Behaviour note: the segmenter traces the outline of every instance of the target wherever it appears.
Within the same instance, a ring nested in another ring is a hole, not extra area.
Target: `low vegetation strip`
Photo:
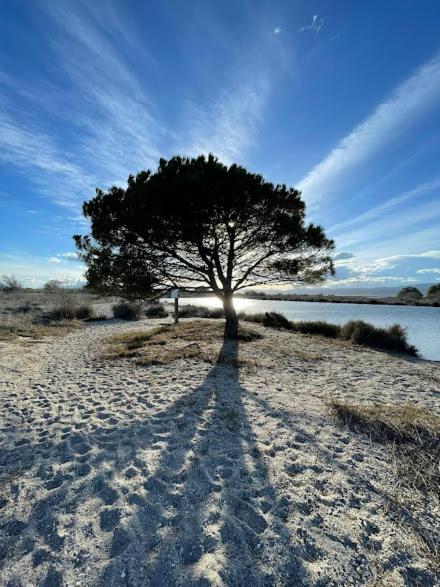
[[[175,325],[167,325],[142,332],[136,331],[115,335],[107,339],[108,347],[102,357],[106,359],[114,359],[123,358],[134,359],[136,363],[143,365],[165,365],[181,359],[193,359],[213,364],[219,361],[220,355],[220,350],[224,336],[224,328],[221,323],[193,321]],[[261,334],[254,331],[245,326],[241,326],[238,339],[242,342],[249,342],[262,338]],[[231,355],[226,361],[233,365],[239,364],[236,356]]]
[[[42,292],[4,291],[0,292],[0,340],[9,340],[19,338],[40,338],[46,336],[62,335],[79,326],[82,321],[90,321],[104,318],[103,314],[97,317],[92,304],[93,296],[61,290],[51,290]]]
[[[242,320],[259,323],[266,327],[281,328],[304,334],[318,335],[330,338],[337,338],[349,341],[353,343],[383,350],[404,353],[414,356],[418,356],[418,350],[407,342],[406,332],[400,325],[396,324],[386,328],[377,327],[360,320],[350,321],[342,326],[322,321],[304,321],[294,322],[290,321],[284,316],[275,312],[268,312],[261,314],[239,314]]]

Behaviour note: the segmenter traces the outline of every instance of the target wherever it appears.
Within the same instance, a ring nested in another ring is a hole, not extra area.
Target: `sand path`
[[[163,321],[129,324],[111,320],[94,324],[58,339],[23,347],[3,346],[0,364],[0,585],[157,586],[260,585],[373,585],[377,576],[388,585],[436,585],[436,579],[424,559],[420,532],[403,525],[387,508],[396,491],[389,449],[339,427],[325,403],[332,396],[354,401],[411,402],[439,411],[440,365],[424,361],[410,361],[315,338],[264,330],[265,339],[239,348],[227,347],[222,351],[239,354],[247,364],[240,372],[224,365],[187,361],[159,367],[138,367],[126,361],[107,363],[96,359],[108,334],[157,325]],[[421,513],[425,527],[435,532],[439,517],[439,507],[429,503]]]

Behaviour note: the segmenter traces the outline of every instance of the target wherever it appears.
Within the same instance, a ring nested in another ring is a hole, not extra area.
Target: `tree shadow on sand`
[[[9,481],[29,474],[43,489],[43,497],[28,503],[27,511],[12,517],[4,515],[0,527],[3,545],[0,549],[0,566],[11,585],[20,585],[28,567],[43,587],[62,585],[77,573],[92,584],[105,586],[166,585],[308,585],[299,552],[284,522],[285,513],[272,485],[243,404],[245,390],[239,383],[238,342],[225,338],[216,363],[201,384],[146,420],[112,426],[99,426],[91,431],[65,432],[62,442],[43,437],[38,444],[11,439],[11,447],[2,451],[1,464],[16,469]],[[137,491],[125,491],[113,483],[116,476],[142,476]],[[84,503],[93,504],[102,534],[97,536],[92,520],[84,524]],[[142,461],[142,450],[158,449],[154,468]],[[88,539],[98,544],[101,562],[90,563],[92,557],[87,547]],[[71,518],[71,537],[59,529],[59,519]],[[11,482],[12,493],[21,491]]]
[[[137,511],[124,528],[116,530],[110,552],[116,554],[126,544],[131,545],[103,571],[101,581],[103,585],[228,585],[307,585],[305,571],[295,550],[289,531],[283,521],[283,509],[270,482],[268,471],[256,445],[255,438],[242,401],[244,390],[239,384],[238,341],[225,338],[217,361],[201,385],[158,416],[164,423],[164,430],[170,432],[155,469],[143,485],[147,493],[130,497],[136,503]]]

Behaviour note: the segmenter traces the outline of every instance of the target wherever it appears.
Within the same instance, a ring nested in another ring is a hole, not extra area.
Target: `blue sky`
[[[156,166],[159,157],[213,152],[226,163],[236,161],[274,181],[301,188],[311,220],[323,224],[337,245],[337,283],[343,287],[426,283],[440,281],[440,4],[438,0],[300,1],[181,1],[145,2],[138,0],[4,0],[0,7],[0,273],[13,273],[29,285],[39,285],[53,277],[72,282],[80,280],[83,269],[76,258],[71,234],[88,230],[81,216],[81,202],[93,196],[96,185],[104,189],[115,183],[123,185],[129,173]]]

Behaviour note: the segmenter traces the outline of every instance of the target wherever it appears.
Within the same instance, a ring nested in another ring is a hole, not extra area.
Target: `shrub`
[[[93,318],[95,315],[94,309],[91,305],[87,304],[78,305],[70,302],[66,302],[57,306],[46,315],[47,318],[54,321],[68,320],[72,320],[79,319],[77,320],[89,319]]]
[[[362,321],[349,321],[343,326],[322,321],[304,321],[294,322],[290,321],[284,316],[275,312],[265,312],[267,313],[251,314],[239,313],[239,319],[261,324],[266,327],[281,328],[304,334],[318,335],[333,339],[340,338],[362,345],[389,351],[408,353],[413,356],[419,356],[416,348],[408,343],[405,329],[396,324],[387,328],[379,328]]]
[[[416,301],[422,299],[423,295],[416,287],[404,287],[398,292],[397,297],[399,300],[411,302],[412,301]]]
[[[3,275],[0,281],[0,291],[7,293],[11,293],[19,291],[23,289],[22,284],[12,275]]]
[[[129,302],[120,302],[112,305],[113,317],[125,320],[129,320],[136,321],[141,319],[142,313],[142,305],[137,303]]]
[[[238,315],[239,319],[245,321],[261,324],[263,323],[264,318],[265,314],[263,313],[248,314],[244,312],[240,312]]]
[[[408,343],[406,336],[406,332],[400,325],[396,324],[388,328],[383,328],[377,327],[359,320],[357,321],[348,321],[341,329],[340,337],[344,339],[349,340],[354,343],[376,348],[392,351],[403,352],[415,356],[419,355],[417,349]]]
[[[103,313],[101,314],[95,315],[91,317],[85,319],[86,321],[91,322],[99,321],[103,321],[107,320],[107,315]]]
[[[262,323],[264,327],[281,328],[292,330],[292,323],[284,316],[276,312],[265,312]]]
[[[276,312],[270,312],[251,314],[247,314],[241,311],[238,315],[240,320],[261,324],[267,327],[277,328],[292,329],[292,323],[284,316]]]
[[[426,297],[431,300],[436,300],[440,301],[440,282],[439,284],[435,284],[429,287],[428,291],[427,292]]]
[[[150,318],[164,318],[168,316],[168,313],[165,308],[163,304],[159,303],[150,303],[152,304],[148,304],[145,310],[145,315]]]
[[[336,338],[340,335],[341,327],[338,325],[330,323],[323,321],[302,321],[291,323],[294,331],[299,332],[304,334],[321,335],[330,338]]]
[[[43,288],[45,291],[52,292],[60,290],[63,286],[63,282],[59,280],[53,279],[48,281],[44,284]]]
[[[179,307],[179,317],[184,318],[196,317],[197,318],[207,318],[218,319],[224,317],[224,313],[222,308],[211,308],[189,304]]]

